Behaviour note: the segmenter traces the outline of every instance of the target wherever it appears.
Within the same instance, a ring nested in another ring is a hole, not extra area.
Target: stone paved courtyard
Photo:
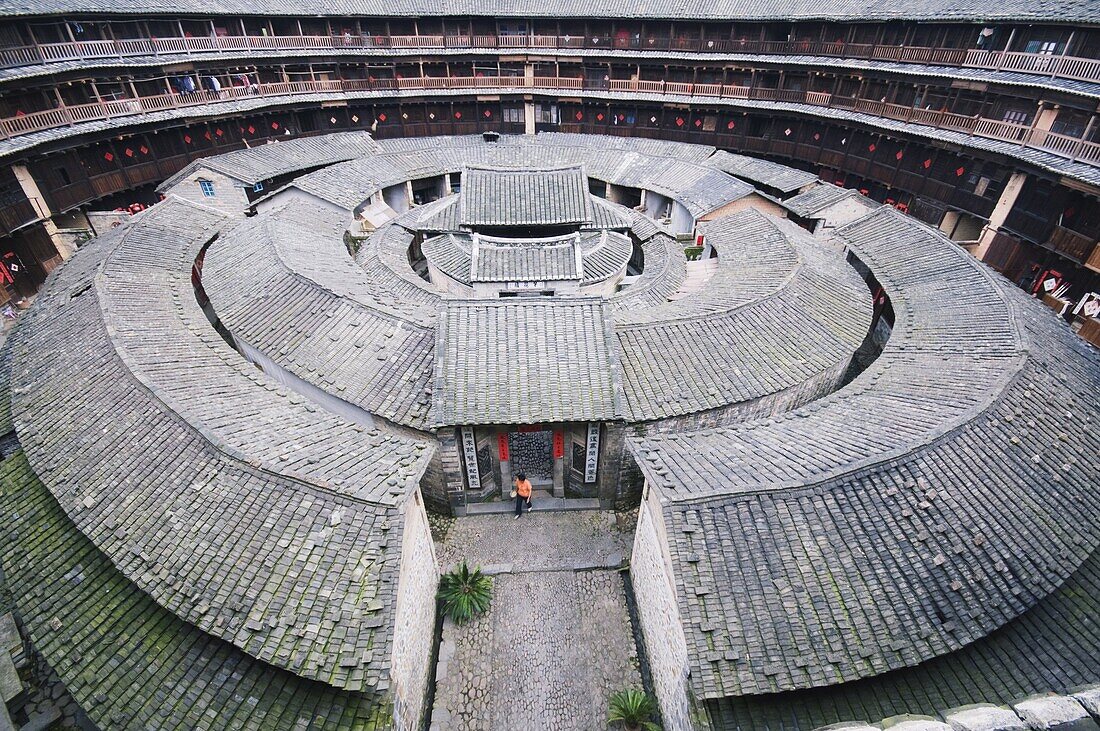
[[[496,731],[527,729],[558,731],[590,731],[606,728],[607,698],[617,689],[641,686],[638,658],[626,602],[624,575],[615,569],[627,555],[633,527],[611,513],[590,511],[563,513],[533,513],[516,522],[510,514],[459,518],[437,548],[441,566],[449,568],[465,558],[471,566],[490,566],[495,573],[491,611],[463,627],[445,622],[438,669],[432,731]]]

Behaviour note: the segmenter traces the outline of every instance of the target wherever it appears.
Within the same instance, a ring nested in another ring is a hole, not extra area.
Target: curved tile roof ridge
[[[709,241],[717,248],[719,269],[709,282],[711,286],[689,297],[672,301],[616,319],[617,328],[623,329],[724,314],[745,306],[750,306],[782,290],[793,281],[804,263],[801,255],[782,233],[772,218],[758,211],[751,209],[700,226]]]
[[[707,235],[719,252],[719,268],[703,292],[616,318],[616,333],[620,347],[628,414],[632,420],[648,421],[713,410],[736,404],[771,412],[794,407],[839,380],[871,324],[870,294],[856,272],[834,256],[817,251],[821,245],[780,226],[778,222],[756,211],[746,211],[710,224]],[[791,398],[778,399],[786,391]]]
[[[365,653],[370,646],[382,649],[389,638],[375,630],[393,620],[393,577],[401,552],[388,547],[388,533],[403,522],[394,497],[415,487],[431,449],[382,435],[364,440],[363,431],[328,415],[297,417],[317,410],[286,393],[238,359],[205,322],[190,291],[189,270],[163,272],[165,254],[186,265],[211,234],[197,208],[169,199],[81,253],[55,276],[28,316],[36,326],[20,338],[13,393],[17,432],[32,465],[79,527],[131,579],[172,612],[258,658],[284,666],[293,660],[298,673],[342,688],[363,689],[383,681],[388,657]],[[333,484],[347,477],[349,485],[324,485],[320,471],[333,458],[345,460],[376,441],[381,453],[355,460],[348,475],[328,467]],[[123,267],[120,279],[105,264],[125,254],[156,263],[161,273]],[[188,388],[191,380],[203,395],[181,414],[169,408],[171,391]],[[336,612],[348,636],[304,631],[307,625]],[[344,650],[363,653],[352,666],[336,662]],[[248,405],[232,401],[235,384],[246,385]],[[173,311],[181,318],[177,331],[157,318]],[[155,221],[155,236],[128,239]],[[366,494],[356,488],[378,475],[378,485]],[[149,316],[137,330],[127,331],[132,318]],[[230,440],[228,451],[215,446],[221,436]],[[163,339],[165,326],[182,339]],[[342,428],[350,439],[331,439]],[[102,421],[105,412],[125,417]],[[305,430],[288,432],[299,421]],[[221,220],[207,213],[206,224]],[[82,346],[68,347],[79,335]]]
[[[235,339],[271,359],[282,368],[336,398],[391,422],[422,429],[428,420],[436,312],[387,292],[383,281],[360,268],[336,242],[316,236],[316,229],[306,225],[282,232],[277,225],[280,215],[289,215],[294,210],[282,209],[247,220],[231,229],[207,251],[202,280],[213,309]],[[394,282],[403,283],[379,262],[378,267]],[[325,267],[338,267],[334,283]],[[385,230],[402,231],[389,225]],[[363,247],[372,246],[373,236]],[[339,270],[347,277],[340,281]]]
[[[1062,420],[1100,418],[1100,406],[1089,395],[1100,389],[1100,355],[1082,347],[1053,317],[965,256],[950,240],[886,207],[840,230],[840,234],[873,271],[897,305],[896,333],[872,367],[847,387],[783,417],[630,442],[664,512],[693,665],[692,684],[702,697],[765,693],[844,682],[914,664],[964,646],[1014,618],[1052,591],[1100,544],[1099,464],[1100,435],[1082,434],[1071,444]],[[744,665],[746,648],[755,648],[753,664]]]
[[[385,699],[372,694],[343,691],[255,659],[233,645],[194,627],[157,603],[129,579],[76,527],[46,487],[38,480],[22,452],[0,463],[4,487],[0,492],[0,507],[11,536],[0,545],[0,561],[7,567],[6,580],[19,597],[20,617],[30,638],[94,724],[102,728],[230,728],[247,709],[248,729],[268,729],[297,724],[303,728],[318,716],[337,727],[378,731],[391,728],[392,714]],[[134,619],[139,618],[143,632],[132,632]],[[110,692],[121,687],[137,692]]]

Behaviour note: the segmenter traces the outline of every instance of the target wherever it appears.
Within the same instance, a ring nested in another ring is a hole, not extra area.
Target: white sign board
[[[472,489],[480,489],[481,482],[477,457],[477,447],[473,427],[461,427],[462,447],[466,468],[469,486]]]
[[[586,453],[585,470],[585,483],[592,483],[596,481],[599,451],[600,429],[599,423],[589,423],[587,427]]]
[[[1100,314],[1100,300],[1091,300],[1083,307],[1085,314],[1089,317],[1096,317],[1097,314]]]

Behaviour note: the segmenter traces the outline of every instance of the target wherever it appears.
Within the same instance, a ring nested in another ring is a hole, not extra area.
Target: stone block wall
[[[637,605],[639,619],[656,695],[661,710],[664,731],[692,731],[701,728],[694,716],[687,681],[689,672],[687,645],[679,614],[661,509],[656,495],[648,490],[640,507],[631,563],[630,574]]]
[[[394,632],[392,646],[391,673],[394,708],[394,727],[399,731],[420,731],[425,710],[435,629],[436,593],[439,581],[439,573],[427,516],[418,491],[406,501],[402,541],[402,557],[398,585]]]

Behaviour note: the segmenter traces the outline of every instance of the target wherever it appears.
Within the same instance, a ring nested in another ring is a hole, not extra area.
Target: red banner
[[[565,443],[563,431],[555,431],[553,434],[553,458],[562,458],[564,455]]]
[[[505,432],[498,434],[498,453],[500,461],[505,461],[509,460],[509,449],[508,436]]]

